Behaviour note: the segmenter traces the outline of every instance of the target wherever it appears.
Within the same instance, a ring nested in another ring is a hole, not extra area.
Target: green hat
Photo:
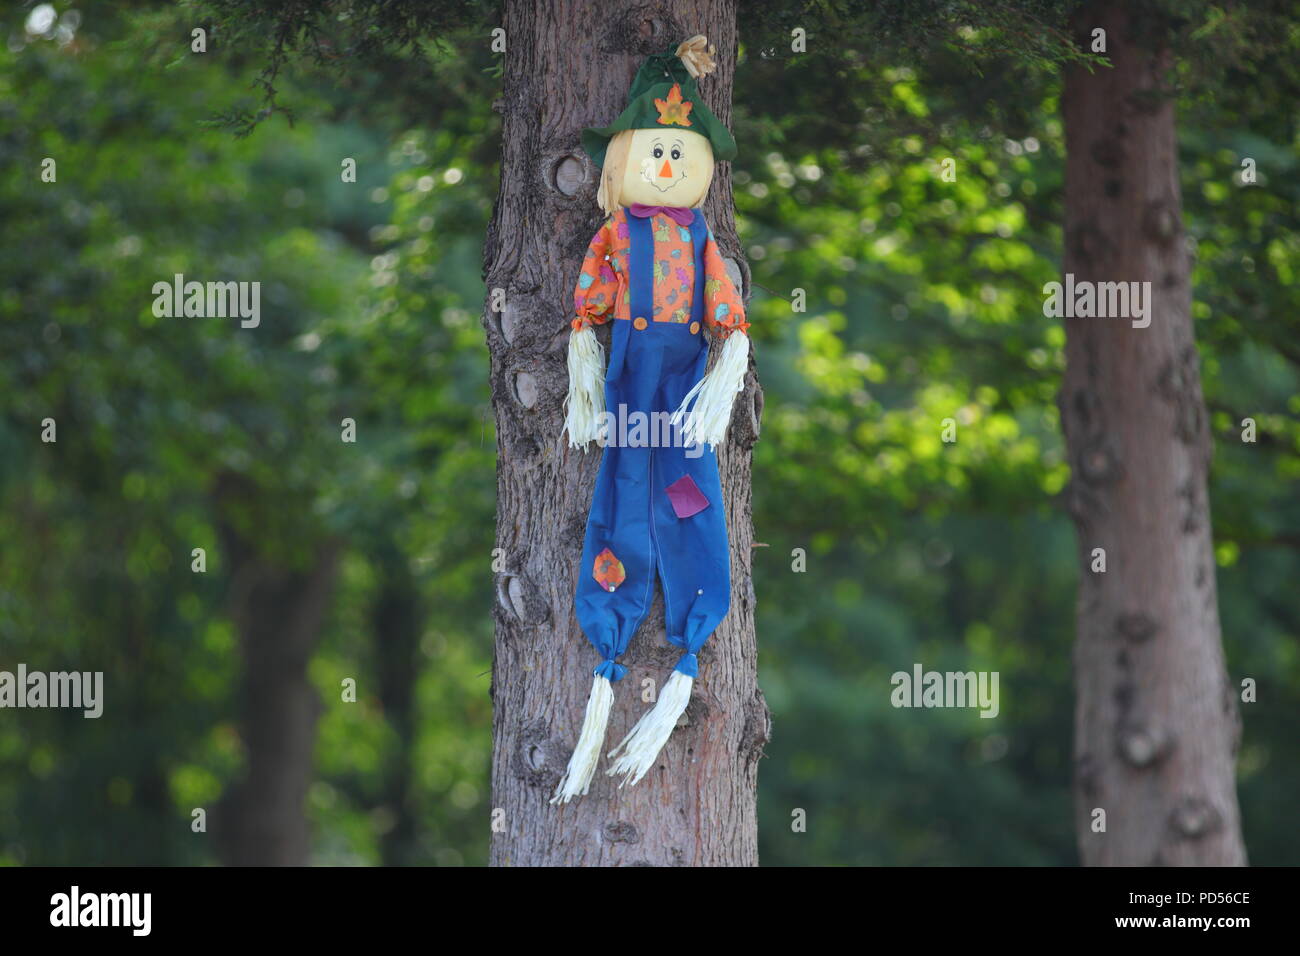
[[[581,135],[582,146],[598,167],[603,165],[609,141],[618,132],[635,129],[688,129],[709,139],[716,161],[733,159],[737,153],[735,140],[722,122],[708,109],[699,93],[695,77],[713,72],[712,50],[703,36],[696,36],[682,43],[672,52],[649,56],[637,72],[629,92],[629,104],[612,125],[604,128],[586,128]]]

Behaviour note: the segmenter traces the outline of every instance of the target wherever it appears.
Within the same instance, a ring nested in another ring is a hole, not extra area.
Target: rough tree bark
[[[1207,485],[1211,446],[1191,317],[1190,256],[1183,234],[1174,109],[1164,83],[1170,55],[1153,44],[1153,30],[1133,30],[1128,6],[1121,4],[1086,5],[1075,19],[1075,33],[1087,45],[1094,27],[1105,29],[1112,68],[1072,69],[1066,75],[1063,108],[1067,146],[1064,271],[1079,281],[1150,281],[1152,301],[1149,328],[1134,328],[1127,318],[1066,318],[1066,371],[1059,400],[1072,471],[1067,501],[1077,529],[1081,579],[1077,611],[1075,757],[1076,826],[1082,861],[1087,865],[1232,865],[1245,863],[1233,772],[1241,725],[1221,646]],[[1106,832],[1092,832],[1094,809],[1106,810]],[[1096,548],[1105,549],[1106,572],[1093,571]]]
[[[691,705],[652,772],[635,787],[620,788],[599,769],[589,794],[561,808],[548,803],[578,736],[597,656],[577,625],[572,605],[584,528],[600,454],[570,451],[561,435],[567,379],[565,359],[573,291],[582,255],[603,217],[595,202],[598,172],[578,146],[582,127],[607,124],[623,109],[632,77],[643,59],[697,32],[718,46],[718,71],[699,84],[709,106],[728,123],[736,46],[735,0],[677,0],[646,4],[605,0],[506,0],[504,14],[506,37],[501,188],[486,242],[484,275],[490,298],[484,319],[491,355],[491,380],[498,439],[498,544],[505,566],[497,578],[496,637],[492,685],[494,716],[492,865],[756,865],[756,766],[768,733],[768,710],[757,687],[751,552],[750,448],[756,439],[762,399],[752,369],[719,460],[731,539],[733,592],[731,612],[705,647]],[[611,748],[649,705],[640,699],[643,679],[663,684],[679,653],[666,643],[661,603],[656,607],[622,659],[630,670],[617,689],[607,739]],[[748,294],[748,276],[734,229],[729,163],[720,165],[705,210],[722,250],[735,261],[738,286]],[[494,311],[495,289],[504,290],[504,306]]]

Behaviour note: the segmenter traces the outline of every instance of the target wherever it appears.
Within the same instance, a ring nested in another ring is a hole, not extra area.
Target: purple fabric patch
[[[665,489],[675,513],[679,519],[687,518],[703,510],[709,506],[709,502],[689,475],[685,475]]]

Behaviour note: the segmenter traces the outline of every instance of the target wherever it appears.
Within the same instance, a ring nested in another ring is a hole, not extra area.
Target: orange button
[[[644,330],[647,326],[647,320],[643,317],[636,317],[633,322],[634,327],[638,330]]]
[[[689,331],[691,335],[695,335],[699,333],[700,329],[700,322],[692,322],[689,327]]]

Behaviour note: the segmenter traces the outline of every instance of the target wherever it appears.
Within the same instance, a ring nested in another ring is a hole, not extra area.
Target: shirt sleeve
[[[572,329],[576,331],[594,324],[604,324],[613,313],[619,286],[618,277],[607,258],[613,247],[613,220],[611,216],[602,226],[591,241],[579,275],[574,298],[574,318],[571,323]]]
[[[745,320],[744,305],[726,270],[725,264],[710,229],[705,245],[704,256],[705,284],[704,289],[704,313],[705,323],[715,336],[724,339],[736,331],[746,332],[750,325]]]

